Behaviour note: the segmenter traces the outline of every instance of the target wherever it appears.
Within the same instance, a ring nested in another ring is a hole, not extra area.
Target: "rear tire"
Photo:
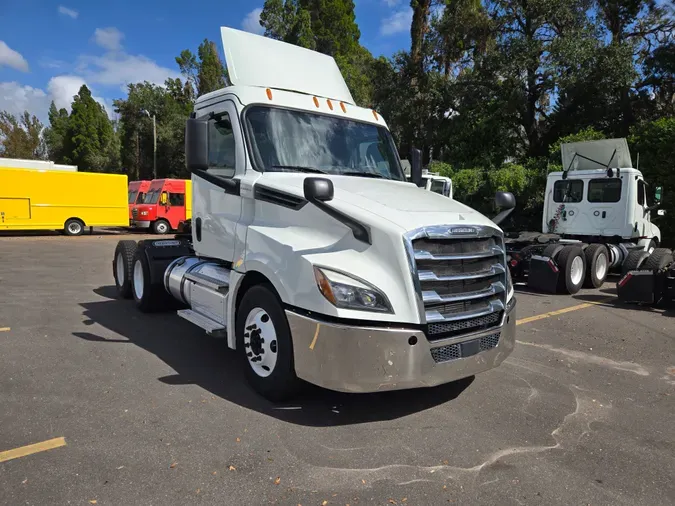
[[[64,231],[65,235],[70,236],[81,236],[84,232],[84,223],[80,220],[76,218],[71,218],[66,221],[64,225]]]
[[[558,255],[557,264],[559,265],[560,273],[558,280],[558,291],[562,293],[575,294],[580,290],[584,282],[586,267],[586,262],[583,250],[578,246],[565,246]]]
[[[587,269],[585,277],[584,287],[591,288],[599,288],[603,285],[609,271],[610,259],[608,249],[602,244],[590,244],[584,251]]]
[[[642,265],[649,256],[649,254],[646,250],[638,249],[630,252],[621,266],[622,270],[622,277],[626,275],[628,272],[642,269]]]
[[[241,358],[247,379],[256,392],[271,401],[282,401],[291,397],[299,390],[300,382],[295,373],[292,337],[286,316],[277,295],[267,285],[258,285],[252,287],[245,293],[237,310],[236,329],[237,351]]]
[[[173,299],[166,291],[162,283],[152,283],[150,267],[145,251],[145,247],[143,243],[139,243],[134,254],[131,279],[132,294],[137,306],[139,310],[146,313],[157,312],[161,310],[173,308]]]
[[[171,230],[171,226],[167,221],[163,219],[159,219],[152,224],[152,230],[154,234],[161,235],[168,234]]]
[[[121,298],[128,299],[132,298],[132,280],[134,260],[134,256],[137,249],[137,245],[136,241],[128,240],[123,240],[118,242],[115,252],[113,263],[113,273],[118,294]]]
[[[673,252],[666,248],[656,248],[648,258],[644,262],[641,267],[642,269],[647,270],[659,270],[663,269],[669,265],[673,263]]]

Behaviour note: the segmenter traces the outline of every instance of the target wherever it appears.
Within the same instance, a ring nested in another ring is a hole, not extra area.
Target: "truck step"
[[[185,309],[177,311],[178,316],[205,330],[210,335],[217,337],[225,337],[227,332],[226,326],[190,309]]]
[[[200,285],[204,286],[213,290],[222,292],[226,293],[229,288],[229,284],[224,280],[217,279],[207,275],[200,273],[185,273],[185,279],[190,280]]]

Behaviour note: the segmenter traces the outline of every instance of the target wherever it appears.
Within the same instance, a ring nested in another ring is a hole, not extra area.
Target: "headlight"
[[[324,268],[314,267],[315,278],[320,292],[330,303],[339,308],[348,309],[391,313],[393,312],[387,298],[377,289],[370,285],[341,273]]]
[[[148,214],[148,211],[142,211],[141,210],[140,215],[145,216],[149,215]]]
[[[506,288],[507,296],[506,298],[507,302],[511,300],[514,295],[514,288],[510,271],[509,267],[507,265],[506,272]]]

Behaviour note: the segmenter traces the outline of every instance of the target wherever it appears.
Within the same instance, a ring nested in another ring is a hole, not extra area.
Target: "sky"
[[[47,112],[52,99],[58,107],[70,108],[72,98],[83,84],[87,84],[93,95],[113,117],[112,100],[126,97],[126,84],[145,80],[162,85],[166,78],[180,76],[174,58],[184,49],[195,51],[204,37],[215,41],[222,52],[219,34],[220,25],[262,34],[258,19],[265,0],[203,0],[195,3],[175,0],[99,0],[94,2],[82,0],[0,0],[0,109],[17,115],[27,110],[47,123]],[[389,56],[401,49],[408,49],[410,44],[409,30],[412,13],[409,0],[355,0],[357,22],[361,32],[361,43],[376,56]]]

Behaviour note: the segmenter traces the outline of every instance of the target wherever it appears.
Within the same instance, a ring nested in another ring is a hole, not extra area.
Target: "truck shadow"
[[[228,349],[224,340],[207,336],[201,330],[172,313],[154,314],[140,314],[131,301],[116,299],[115,286],[104,286],[93,291],[107,300],[81,303],[88,325],[99,324],[122,337],[110,339],[88,332],[74,332],[75,336],[83,340],[109,345],[135,345],[156,355],[177,373],[157,379],[168,385],[183,385],[194,384],[223,399],[289,423],[315,427],[348,425],[377,421],[392,420],[429,409],[455,399],[473,382],[473,377],[453,383],[431,388],[367,394],[345,394],[322,389],[308,384],[292,403],[274,404],[262,398],[249,387],[244,377],[243,367],[234,351]]]

